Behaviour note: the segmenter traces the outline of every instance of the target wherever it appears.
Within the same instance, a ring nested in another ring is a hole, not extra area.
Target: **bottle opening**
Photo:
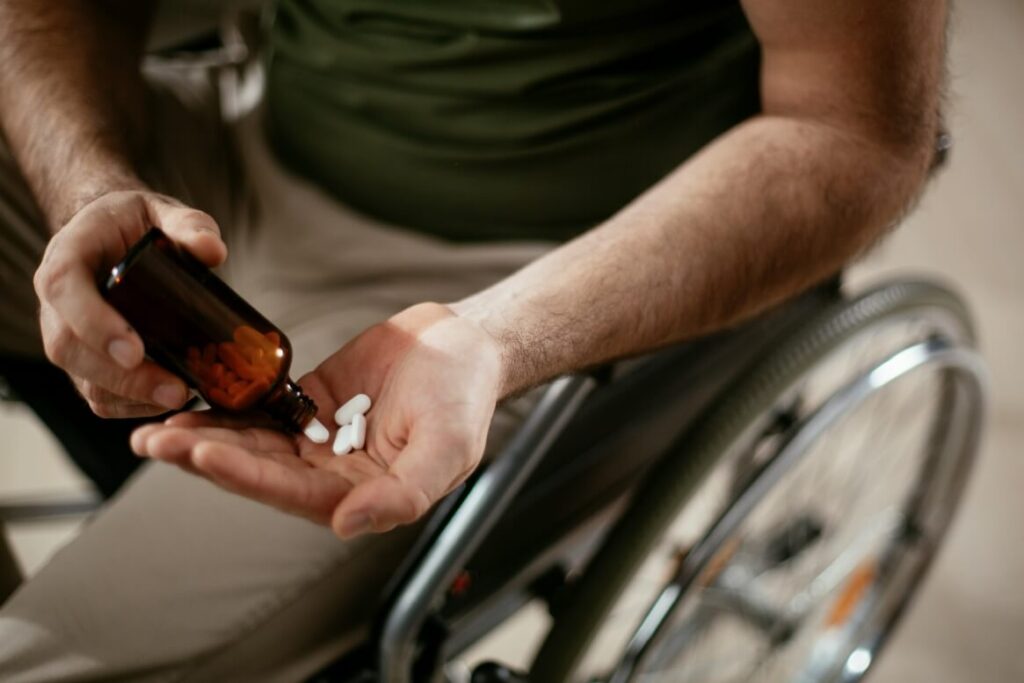
[[[316,416],[318,409],[314,401],[304,393],[300,386],[289,379],[281,383],[280,387],[267,398],[262,407],[269,415],[280,422],[285,428],[294,433],[299,433]]]

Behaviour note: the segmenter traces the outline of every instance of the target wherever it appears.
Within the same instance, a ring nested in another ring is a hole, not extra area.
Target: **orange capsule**
[[[233,397],[223,390],[217,387],[208,389],[207,396],[210,401],[216,405],[227,408],[233,407],[234,401]]]
[[[235,330],[233,334],[234,341],[241,347],[249,347],[263,349],[265,353],[272,353],[274,347],[266,337],[250,326],[239,326]]]
[[[236,374],[243,378],[251,380],[259,379],[259,374],[255,368],[238,352],[233,343],[227,342],[219,344],[218,351],[220,356],[226,365],[232,369]]]
[[[227,392],[230,396],[234,397],[236,396],[250,385],[250,382],[245,380],[241,380],[233,383],[227,388]]]
[[[248,408],[258,400],[270,387],[270,383],[265,380],[261,380],[250,383],[248,387],[233,397],[233,407],[240,409]]]
[[[221,363],[215,363],[211,366],[210,373],[212,382],[219,385],[223,385],[223,379],[225,372],[225,366]]]

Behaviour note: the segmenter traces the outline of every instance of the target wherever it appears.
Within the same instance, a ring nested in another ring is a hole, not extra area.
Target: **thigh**
[[[308,668],[344,647],[346,640],[357,639],[382,585],[414,533],[414,529],[342,543],[326,529],[223,492],[202,480],[158,463],[148,468],[0,610],[0,678],[6,681],[105,679],[123,676],[135,680],[286,680],[299,668]]]

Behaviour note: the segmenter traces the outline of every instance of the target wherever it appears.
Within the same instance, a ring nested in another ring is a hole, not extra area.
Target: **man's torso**
[[[719,133],[757,111],[758,47],[737,3],[697,0],[588,2],[583,0],[511,0],[479,3],[394,0],[279,0],[272,25],[268,75],[268,125],[274,147],[284,161],[355,208],[381,219],[453,239],[564,239],[608,217]]]

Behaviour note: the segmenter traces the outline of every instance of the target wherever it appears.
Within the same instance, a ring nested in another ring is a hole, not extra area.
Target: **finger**
[[[237,446],[253,453],[271,456],[282,452],[289,453],[294,447],[294,442],[285,435],[267,430],[212,428],[186,428],[162,425],[160,429],[149,434],[146,447],[151,456],[161,459],[166,459],[165,455],[172,457],[179,451],[188,452],[202,441],[212,441]],[[296,459],[296,455],[290,454],[290,459]]]
[[[424,515],[434,502],[421,488],[409,482],[404,482],[389,473],[357,485],[334,511],[331,520],[332,529],[341,539],[348,539],[367,533],[383,533],[401,525],[412,523]]]
[[[164,413],[168,410],[160,406],[155,406],[151,404],[132,402],[116,399],[105,401],[87,401],[91,411],[99,417],[113,419],[126,419],[131,418],[154,417]]]
[[[156,451],[151,444],[159,441],[159,436],[164,428],[161,424],[152,424],[143,426],[133,431],[129,439],[129,443],[134,453],[142,457],[157,459],[177,466],[194,474],[198,474],[192,464],[190,456],[190,448],[186,448],[175,450],[165,445],[158,444]]]
[[[162,408],[157,412],[165,412],[170,409],[177,409],[184,405],[188,398],[187,387],[181,379],[150,361],[145,361],[133,370],[126,370],[115,364],[106,357],[81,344],[72,344],[61,356],[60,366],[73,377],[86,399],[95,402],[123,402],[149,404]]]
[[[155,436],[164,428],[160,423],[141,426],[133,431],[129,440],[130,447],[135,454],[141,457],[154,458],[149,446],[150,439]],[[165,452],[164,457],[159,459],[174,465],[192,474],[200,475],[192,464],[189,451],[185,450],[178,453]]]
[[[157,459],[194,471],[191,461],[191,451],[199,444],[205,441],[220,442],[238,446],[262,457],[271,457],[283,463],[297,458],[286,450],[291,447],[290,441],[282,435],[278,437],[272,433],[262,434],[236,430],[215,428],[207,429],[190,429],[169,426],[165,423],[145,425],[133,431],[129,441],[132,450],[139,456]],[[276,452],[271,449],[274,444],[279,448]]]
[[[173,240],[187,249],[190,253],[207,266],[214,267],[224,262],[227,256],[227,248],[221,237],[219,227],[214,219],[208,214],[199,210],[179,204],[158,196],[151,196],[148,202],[148,206],[152,222],[159,227]]]
[[[149,400],[139,400],[116,393],[110,391],[92,383],[87,383],[87,387],[82,392],[86,399],[91,403],[113,407],[118,406],[136,406],[145,407],[149,410],[146,415],[154,416],[166,414],[170,411],[181,409],[185,404],[181,396],[187,397],[187,392],[182,392],[178,387],[172,388],[168,385],[160,384],[153,393]],[[118,417],[130,415],[100,415],[104,417]]]
[[[167,412],[166,408],[147,402],[138,402],[115,395],[81,378],[70,376],[76,389],[97,416],[105,418],[122,418],[155,416]]]
[[[91,270],[72,254],[60,252],[37,271],[34,282],[41,304],[41,324],[43,328],[44,350],[52,362],[63,367],[63,360],[76,344],[81,343],[111,359],[125,369],[133,369],[142,362],[144,355],[143,342],[123,317],[100,296]],[[72,234],[65,241],[72,242],[78,239]]]
[[[157,426],[157,428],[143,435],[144,442],[141,449],[148,457],[160,460],[195,472],[191,457],[193,448],[202,442],[202,438],[193,431]]]
[[[272,459],[259,458],[236,446],[204,440],[193,448],[191,462],[199,472],[223,488],[291,513],[302,515],[320,523],[327,523],[337,502],[351,490],[351,484],[342,477],[308,467],[300,468],[286,466]]]
[[[141,457],[151,457],[147,446],[149,437],[164,426],[160,424],[157,423],[144,425],[135,429],[131,434],[129,440],[130,447],[133,452]]]

